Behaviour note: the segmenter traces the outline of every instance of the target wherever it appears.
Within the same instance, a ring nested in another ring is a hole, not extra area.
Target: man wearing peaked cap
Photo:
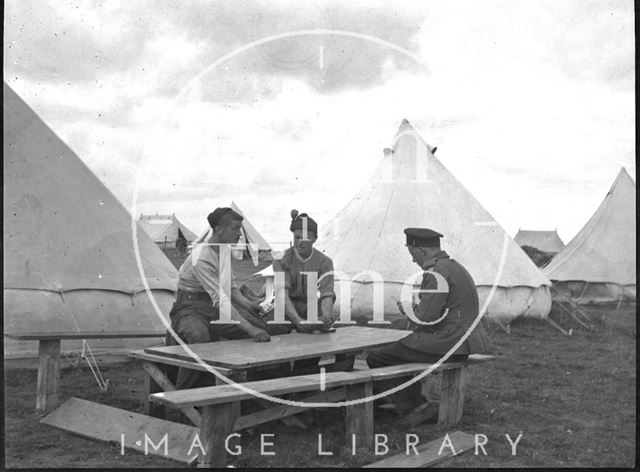
[[[412,309],[420,324],[414,323],[414,332],[396,342],[371,352],[367,359],[367,363],[371,368],[413,362],[436,363],[464,336],[479,313],[479,305],[477,291],[472,277],[460,263],[450,258],[448,254],[440,248],[440,239],[444,236],[433,230],[425,228],[408,228],[404,230],[406,237],[406,245],[414,263],[420,266],[424,271],[419,293],[419,302],[415,305],[403,300],[405,309]],[[471,353],[486,352],[486,344],[481,326],[477,325],[460,347],[446,361],[451,362],[465,360]],[[400,410],[407,411],[415,407],[419,409],[424,400],[420,392],[420,383],[415,383],[397,394],[394,399]],[[395,386],[388,383],[385,389]]]
[[[443,235],[435,231],[424,228],[406,228],[404,232],[406,236],[406,246],[423,247],[433,247],[440,248],[440,239]]]

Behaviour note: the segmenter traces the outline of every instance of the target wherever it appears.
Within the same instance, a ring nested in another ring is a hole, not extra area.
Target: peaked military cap
[[[408,246],[421,247],[440,247],[440,239],[443,235],[435,231],[424,228],[407,228],[403,231],[406,235],[406,243]]]

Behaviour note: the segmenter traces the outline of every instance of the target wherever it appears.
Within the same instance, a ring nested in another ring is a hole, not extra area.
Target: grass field
[[[598,321],[593,332],[574,329],[573,336],[567,337],[542,321],[522,320],[512,324],[511,334],[506,334],[491,323],[486,330],[500,359],[473,368],[467,391],[463,420],[455,430],[487,435],[486,455],[474,455],[473,451],[442,463],[448,467],[631,467],[635,465],[636,397],[636,306],[616,309],[589,308],[588,312]],[[5,455],[6,467],[186,467],[178,462],[128,451],[123,457],[118,446],[86,440],[39,423],[40,415],[35,413],[36,370],[5,366]],[[306,431],[274,422],[242,433],[243,454],[229,460],[236,467],[357,467],[382,458],[359,451],[354,457],[346,447],[342,409],[323,409],[303,414],[312,426]],[[110,389],[104,394],[100,392],[87,366],[63,368],[61,378],[61,395],[63,400],[72,396],[142,413],[143,383],[140,366],[132,361],[102,366],[103,375],[110,380]],[[417,433],[421,443],[442,437],[446,431],[434,424],[424,424],[409,430],[399,428],[393,412],[376,411],[376,432],[387,434],[391,454],[404,451],[405,433]],[[275,456],[260,456],[260,433],[273,433]],[[515,439],[522,432],[515,457],[504,434]],[[318,456],[318,433],[323,434],[323,451],[332,451],[332,456]]]

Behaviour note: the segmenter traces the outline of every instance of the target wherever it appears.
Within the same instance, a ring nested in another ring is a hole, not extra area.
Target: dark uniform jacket
[[[414,309],[415,316],[422,321],[432,322],[444,317],[441,321],[431,325],[422,325],[414,324],[415,328],[414,332],[400,341],[404,345],[410,348],[421,352],[439,354],[445,354],[462,338],[479,313],[479,305],[478,296],[474,281],[466,269],[458,262],[449,258],[448,254],[444,251],[440,251],[434,258],[426,262],[422,269],[438,273],[446,280],[446,285],[441,281],[439,285],[436,276],[428,272],[424,274],[420,290],[419,303]],[[469,354],[486,352],[488,345],[479,323],[466,340],[453,354]],[[433,290],[433,292],[421,292],[424,290]]]

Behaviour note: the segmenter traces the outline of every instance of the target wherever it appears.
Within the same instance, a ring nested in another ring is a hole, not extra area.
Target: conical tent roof
[[[521,247],[526,246],[533,247],[541,251],[552,253],[559,253],[565,246],[563,242],[558,235],[556,230],[552,231],[546,231],[524,230],[520,229],[513,240]]]
[[[242,224],[242,228],[243,232],[242,239],[249,244],[257,245],[258,251],[270,251],[271,249],[270,245],[267,242],[247,218],[237,205],[232,200],[231,204],[231,208],[239,214],[244,217]]]
[[[318,245],[333,259],[335,271],[344,271],[351,279],[363,270],[372,270],[380,273],[386,284],[399,284],[421,269],[412,262],[405,245],[404,227],[427,227],[444,234],[443,248],[470,271],[477,286],[489,289],[494,283],[502,289],[515,289],[508,293],[504,290],[496,290],[497,296],[505,298],[501,303],[496,297],[489,309],[489,315],[510,319],[525,314],[533,316],[547,316],[550,304],[548,292],[549,281],[470,193],[434,156],[430,147],[405,119],[397,132],[392,149],[386,149],[384,158],[369,180],[354,198],[325,228]],[[498,278],[500,261],[504,254],[505,263]],[[385,301],[386,311],[396,304]],[[525,290],[515,290],[519,286]]]
[[[182,223],[178,220],[174,213],[170,215],[141,215],[139,221],[140,225],[155,243],[161,243],[166,241],[171,242],[175,242],[179,237],[180,232],[187,241],[192,241],[196,239],[197,235],[191,231]]]
[[[636,285],[636,199],[635,184],[624,168],[622,168],[606,196],[594,214],[580,231],[561,252],[556,255],[543,271],[552,281],[584,281],[594,283],[606,283],[622,285]]]
[[[3,88],[4,108],[4,138],[3,153],[4,187],[4,332],[101,331],[149,330],[163,327],[148,299],[137,267],[132,238],[131,217],[125,208],[78,157],[5,83]],[[150,287],[156,294],[158,305],[167,312],[176,287],[177,272],[149,237],[139,229],[138,238],[141,261]],[[25,350],[25,345],[14,345],[9,352]]]

